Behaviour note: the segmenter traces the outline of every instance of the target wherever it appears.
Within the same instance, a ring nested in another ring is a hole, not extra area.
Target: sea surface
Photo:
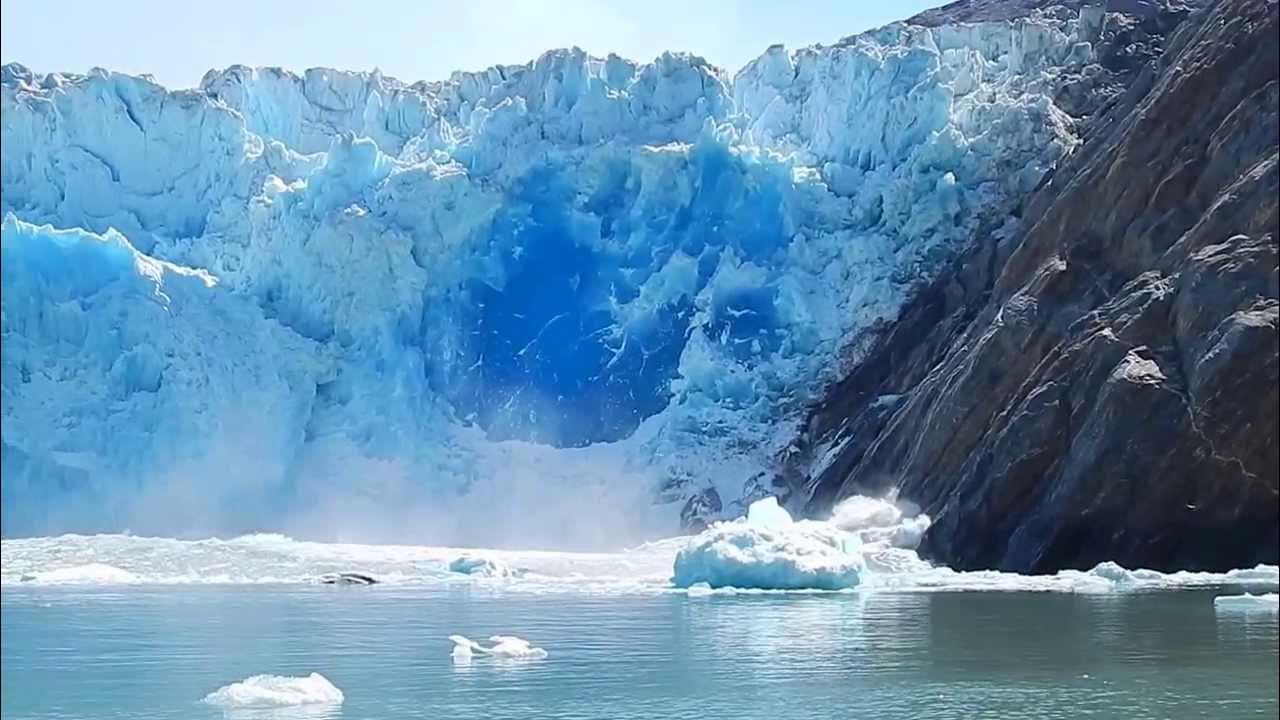
[[[292,582],[230,583],[126,582],[97,565],[69,574],[19,577],[14,569],[31,561],[30,548],[5,540],[6,580],[0,590],[3,668],[0,713],[5,720],[217,719],[595,718],[1275,718],[1280,710],[1277,612],[1267,607],[1215,607],[1214,597],[1250,588],[1204,581],[1101,588],[1077,578],[1073,590],[1036,583],[963,583],[867,588],[837,593],[712,593],[601,584],[569,571],[554,586],[507,578],[336,586]],[[260,673],[303,678],[315,671],[342,691],[344,702],[280,707],[226,707],[203,701],[212,692]],[[548,652],[544,659],[504,660],[478,654],[468,666],[451,660],[452,633],[485,641],[490,635],[517,635]],[[600,555],[583,563],[608,564]]]

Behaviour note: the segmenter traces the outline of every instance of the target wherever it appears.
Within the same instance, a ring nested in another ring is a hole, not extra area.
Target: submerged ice
[[[1053,103],[1057,87],[1086,78],[1101,15],[1085,12],[928,29],[899,23],[831,45],[790,52],[774,47],[732,77],[694,56],[667,54],[646,65],[569,50],[549,52],[533,62],[410,85],[373,73],[232,68],[208,74],[197,89],[170,91],[145,78],[95,70],[84,76],[34,73],[16,64],[3,69],[3,474],[3,524],[6,534],[94,529],[165,532],[282,526],[291,517],[304,530],[391,508],[413,509],[471,502],[489,511],[532,487],[545,496],[596,493],[594,507],[668,506],[643,530],[673,532],[681,501],[714,489],[729,516],[742,512],[754,484],[789,442],[802,410],[855,354],[859,336],[893,320],[909,293],[983,228],[1015,232],[1019,198],[1078,143],[1072,121]],[[564,529],[586,503],[567,503],[508,520]],[[460,540],[480,523],[430,523],[434,539]],[[598,521],[611,539],[638,530],[604,515]],[[821,570],[832,584],[844,584],[854,571],[837,563]],[[818,558],[828,539],[812,538],[805,557]]]

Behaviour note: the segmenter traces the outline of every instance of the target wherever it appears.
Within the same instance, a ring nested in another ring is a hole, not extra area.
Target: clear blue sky
[[[494,64],[523,63],[552,48],[578,46],[598,56],[611,52],[637,60],[650,60],[666,49],[693,52],[733,72],[774,42],[793,48],[832,41],[918,12],[945,0],[405,0],[394,2],[360,0],[299,2],[295,0],[151,0],[1,0],[0,44],[3,62],[20,62],[39,72],[63,71],[84,72],[95,65],[129,73],[149,73],[170,87],[194,86],[207,69],[235,64],[278,65],[297,70],[317,65],[364,71],[375,67],[405,81],[444,79],[452,70],[478,70]]]

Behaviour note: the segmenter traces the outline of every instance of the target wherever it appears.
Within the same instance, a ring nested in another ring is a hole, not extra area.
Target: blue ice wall
[[[892,322],[905,301],[982,227],[1017,232],[1012,208],[1077,142],[1074,121],[1053,104],[1061,82],[1088,83],[1098,19],[1091,10],[935,29],[897,24],[832,45],[789,52],[775,47],[731,77],[697,57],[668,53],[647,64],[554,50],[531,62],[410,86],[377,73],[233,67],[180,92],[122,74],[42,75],[12,64],[0,73],[4,117],[0,175],[3,234],[3,508],[4,533],[116,529],[163,533],[275,527],[303,517],[320,527],[350,526],[358,510],[377,528],[392,509],[431,540],[448,542],[459,527],[517,527],[533,503],[552,528],[575,527],[585,505],[621,526],[658,504],[671,532],[685,502],[714,490],[726,515],[740,511],[764,486],[822,388],[855,362],[862,333]],[[450,529],[468,502],[478,514]]]

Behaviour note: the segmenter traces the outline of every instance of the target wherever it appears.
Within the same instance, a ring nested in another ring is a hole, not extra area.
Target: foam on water
[[[0,540],[0,581],[5,587],[69,585],[85,586],[285,583],[312,585],[329,573],[357,572],[378,581],[369,593],[387,585],[457,585],[493,592],[612,594],[855,591],[1035,591],[1101,593],[1225,586],[1269,593],[1280,587],[1280,568],[1267,565],[1221,573],[1199,572],[1165,573],[1102,563],[1091,569],[1032,576],[992,571],[960,572],[924,561],[913,549],[929,520],[888,500],[855,497],[837,507],[830,521],[793,520],[771,498],[742,520],[716,524],[698,536],[668,538],[615,552],[595,553],[307,542],[271,533],[227,539],[182,540],[121,535],[64,536]]]
[[[305,677],[291,677],[262,674],[249,677],[242,681],[227,685],[205,696],[204,703],[226,709],[287,707],[319,704],[334,705],[344,703],[344,693],[321,674],[314,672]]]

